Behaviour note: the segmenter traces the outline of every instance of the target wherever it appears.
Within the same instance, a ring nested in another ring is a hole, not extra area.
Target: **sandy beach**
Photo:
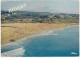
[[[54,24],[42,23],[3,23],[5,24],[1,24],[1,44],[3,45],[8,43],[15,42],[15,41],[25,37],[28,37],[34,34],[37,34],[43,31],[43,32],[47,30],[61,29],[68,26],[73,25],[75,24],[56,24],[52,23]],[[46,32],[46,34],[47,34],[47,33]],[[44,34],[43,33],[43,35],[44,35]]]

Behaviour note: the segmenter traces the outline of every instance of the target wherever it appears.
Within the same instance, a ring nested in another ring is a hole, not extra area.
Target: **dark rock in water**
[[[11,42],[15,42],[15,40],[13,39],[8,40]]]

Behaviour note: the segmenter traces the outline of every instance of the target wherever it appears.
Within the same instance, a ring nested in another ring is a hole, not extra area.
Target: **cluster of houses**
[[[1,22],[3,23],[8,22],[6,23],[12,22],[10,23],[19,22],[30,22],[34,20],[35,19],[39,20],[47,18],[48,19],[53,18],[51,19],[60,18],[69,17],[79,18],[77,14],[76,17],[74,16],[76,15],[67,15],[69,14],[61,15],[62,14],[56,15],[41,15],[37,17],[33,17],[29,18],[25,17],[27,18],[23,18],[19,19],[21,18],[17,19],[18,18],[14,19],[16,18],[10,19],[11,15],[16,15],[16,13],[10,13],[12,14],[8,13],[5,13],[4,15],[4,11],[2,14],[1,12],[1,17],[2,21]],[[7,19],[7,17],[8,17],[8,18]]]
[[[19,22],[30,22],[35,19],[36,19],[40,20],[45,18],[49,19],[52,18],[56,18],[56,16],[54,15],[48,15],[46,16],[42,16],[38,18],[31,18],[19,19],[14,19],[10,20],[9,18],[9,20],[5,20],[5,18],[3,17],[1,18],[5,21],[2,21],[2,23],[6,23],[4,22],[9,23],[12,22],[10,23]]]

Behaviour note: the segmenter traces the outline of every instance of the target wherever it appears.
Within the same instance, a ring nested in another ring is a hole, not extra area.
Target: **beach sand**
[[[1,24],[1,43],[2,45],[5,44],[13,42],[15,42],[15,41],[25,37],[31,36],[31,35],[42,32],[43,31],[48,30],[61,29],[67,26],[73,25],[75,24],[57,24],[51,23],[53,24],[43,23],[3,23],[5,24]]]

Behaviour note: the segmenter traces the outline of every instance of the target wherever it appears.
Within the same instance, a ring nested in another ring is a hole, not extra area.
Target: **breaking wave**
[[[3,56],[6,57],[12,57],[19,56],[19,57],[24,55],[25,50],[22,46],[22,48],[20,48],[9,51],[2,53],[1,54],[2,58]]]

